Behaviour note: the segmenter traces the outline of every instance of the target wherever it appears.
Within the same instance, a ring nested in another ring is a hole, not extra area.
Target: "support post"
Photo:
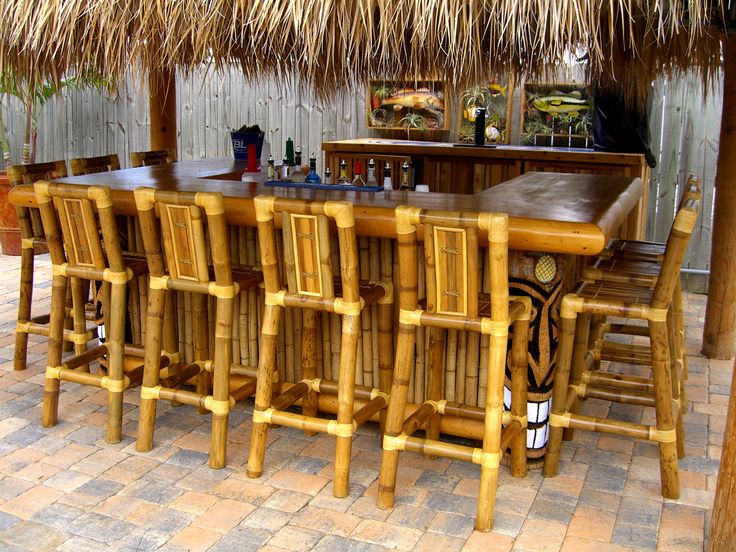
[[[174,69],[151,69],[149,73],[149,82],[150,136],[150,146],[152,150],[162,150],[170,148],[177,149],[176,77]]]
[[[710,358],[728,359],[734,357],[736,313],[736,279],[732,276],[736,270],[736,226],[733,222],[733,213],[736,207],[736,118],[736,36],[723,35],[723,105],[717,166],[711,257],[711,269],[709,281],[702,349],[703,354]]]
[[[709,552],[715,552],[728,551],[736,549],[736,522],[734,516],[736,509],[736,462],[733,458],[736,454],[736,378],[732,378],[730,397],[724,434],[724,440],[712,514],[709,543],[708,548]]]

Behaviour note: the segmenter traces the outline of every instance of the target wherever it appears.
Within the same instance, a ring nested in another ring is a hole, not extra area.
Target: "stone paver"
[[[19,259],[0,256],[0,550],[117,551],[224,551],[228,550],[376,552],[391,549],[439,552],[457,550],[492,552],[526,551],[613,552],[652,550],[683,551],[702,550],[708,526],[720,456],[732,366],[731,361],[709,361],[698,354],[705,296],[686,295],[690,376],[688,383],[689,411],[685,420],[687,457],[680,461],[682,496],[678,501],[663,500],[659,493],[659,469],[656,445],[620,437],[576,431],[574,442],[563,442],[559,477],[546,480],[536,468],[524,478],[514,478],[501,466],[493,531],[484,534],[473,530],[480,471],[476,465],[442,459],[429,460],[412,453],[402,453],[393,511],[376,508],[380,451],[376,428],[372,424],[361,428],[354,442],[350,494],[344,500],[332,497],[335,439],[324,435],[307,437],[301,432],[280,427],[270,432],[265,473],[257,480],[245,475],[253,400],[240,402],[231,413],[227,468],[218,471],[207,468],[210,420],[186,406],[159,405],[155,448],[146,454],[135,451],[139,398],[137,390],[126,391],[122,443],[114,445],[105,444],[106,394],[102,391],[63,382],[58,426],[42,429],[40,419],[46,339],[31,335],[28,370],[14,373],[12,366]],[[653,413],[639,407],[590,400],[582,403],[582,412],[596,416],[616,415],[637,422],[652,423]],[[49,308],[50,268],[47,256],[40,256],[34,312]]]

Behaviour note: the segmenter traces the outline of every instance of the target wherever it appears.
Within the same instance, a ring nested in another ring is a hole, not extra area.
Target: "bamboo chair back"
[[[344,201],[318,202],[258,195],[254,200],[257,220],[265,287],[268,294],[283,294],[287,304],[297,301],[304,307],[340,313],[341,305],[360,306],[359,280],[357,246],[352,204]],[[330,218],[337,224],[340,266],[341,296],[337,296],[333,280],[333,268],[331,260],[329,222]],[[283,288],[276,255],[277,241],[274,218],[277,213],[282,216],[284,251],[284,269],[286,273],[287,289]]]
[[[416,247],[418,229],[423,226],[426,287],[426,310],[419,311],[415,292],[411,305],[401,304],[401,310],[409,309],[421,314],[420,324],[456,329],[483,330],[484,322],[479,317],[478,283],[479,263],[479,238],[487,239],[489,244],[490,292],[490,320],[508,323],[509,316],[508,309],[509,292],[508,283],[508,215],[498,213],[466,213],[426,210],[401,205],[397,210],[397,229],[409,238],[408,247]],[[416,262],[402,262],[399,255],[401,287],[417,285],[418,271]]]
[[[71,174],[75,176],[105,172],[117,170],[121,169],[119,158],[117,154],[111,154],[103,156],[83,158],[75,158],[70,160]]]
[[[50,162],[21,165],[13,165],[8,168],[8,176],[10,184],[13,186],[24,184],[32,184],[40,180],[51,180],[68,176],[66,164],[64,160]],[[23,238],[43,238],[43,230],[40,217],[38,210],[34,209],[18,208],[19,223],[21,234]]]
[[[217,286],[232,286],[233,282],[222,194],[218,192],[182,192],[164,191],[144,187],[134,190],[135,199],[138,210],[142,236],[151,277],[163,277],[167,271],[174,287],[194,285],[189,291],[208,293],[207,288],[211,283]],[[205,231],[205,221],[211,247],[211,257],[214,270],[214,283],[210,279]],[[160,217],[160,230],[155,218]],[[215,296],[218,289],[213,288]],[[162,241],[164,245],[162,252],[161,245]]]
[[[390,163],[392,180],[394,188],[398,188],[401,176],[401,167],[404,162],[411,163],[411,157],[407,156],[361,154],[350,153],[342,155],[335,153],[329,157],[327,164],[331,169],[333,177],[333,183],[340,173],[340,160],[345,159],[347,166],[347,175],[350,177],[354,176],[354,165],[356,161],[361,162],[363,178],[366,179],[368,163],[372,158],[375,163],[375,175],[379,185],[383,182],[385,163]]]
[[[92,279],[107,280],[106,273],[124,273],[126,269],[118,236],[112,205],[111,193],[109,187],[54,183],[40,181],[35,184],[35,191],[53,265],[68,264],[69,268],[92,269],[85,277]]]
[[[700,200],[685,197],[672,225],[667,241],[661,269],[653,293],[651,307],[660,309],[668,308],[673,296],[676,285],[680,277],[680,268],[699,213]]]
[[[131,167],[139,167],[165,164],[169,164],[177,161],[177,153],[175,148],[171,148],[164,150],[138,151],[130,153]]]

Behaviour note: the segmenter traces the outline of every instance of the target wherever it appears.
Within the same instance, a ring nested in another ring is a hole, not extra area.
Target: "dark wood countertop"
[[[353,202],[355,206],[356,230],[359,235],[390,237],[395,235],[393,209],[399,204],[410,204],[425,208],[466,211],[502,211],[510,215],[510,248],[515,249],[591,255],[598,253],[623,222],[642,196],[643,188],[640,178],[628,177],[530,172],[474,195],[404,192],[359,193],[341,189],[330,191],[267,187],[258,182],[244,183],[238,179],[245,163],[226,158],[207,159],[66,178],[63,182],[93,185],[107,185],[112,189],[115,210],[122,214],[136,214],[132,191],[141,185],[179,191],[220,191],[225,197],[227,221],[233,225],[256,226],[252,198],[259,193],[316,200],[341,199]],[[36,205],[31,185],[22,185],[10,191],[11,202],[17,205]],[[256,180],[263,180],[263,175],[257,175]]]

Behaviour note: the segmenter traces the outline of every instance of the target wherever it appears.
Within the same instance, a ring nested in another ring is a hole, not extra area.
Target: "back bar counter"
[[[395,207],[404,203],[431,209],[466,211],[500,211],[510,214],[510,264],[512,293],[531,296],[533,305],[529,358],[530,411],[528,444],[531,456],[541,456],[546,435],[545,424],[553,374],[558,313],[557,304],[564,291],[566,267],[580,257],[596,255],[626,222],[637,216],[636,210],[645,190],[640,177],[529,172],[472,194],[401,192],[350,192],[347,186],[328,191],[267,187],[258,182],[244,183],[239,180],[244,164],[223,157],[66,178],[63,182],[111,187],[115,213],[128,216],[129,248],[142,250],[132,190],[140,186],[179,191],[220,191],[224,196],[233,263],[258,265],[256,226],[253,197],[262,194],[320,200],[350,200],[355,206],[356,231],[358,235],[360,278],[393,280],[396,287]],[[445,398],[471,406],[483,406],[485,400],[488,336],[450,330],[445,342]],[[260,318],[258,290],[241,293],[234,340],[234,363],[257,367]],[[300,309],[287,309],[279,336],[277,363],[281,382],[293,383],[301,379],[302,320]],[[356,385],[377,386],[379,356],[376,308],[364,310],[356,369]],[[340,354],[340,323],[337,315],[323,315],[317,325],[316,346],[318,377],[330,380],[336,377]],[[186,360],[193,360],[191,298],[184,292],[177,299],[176,312],[179,344]],[[428,332],[417,329],[417,359],[409,394],[409,403],[422,403],[425,397],[425,364]],[[483,423],[443,417],[443,432],[480,439]],[[22,185],[11,190],[11,203],[23,206],[36,206],[32,186]],[[320,394],[320,409],[335,412],[336,397]],[[145,283],[141,282],[140,311],[145,321],[146,304]],[[485,267],[479,277],[481,291],[488,290],[489,276]],[[144,334],[146,323],[136,324]],[[424,287],[420,271],[420,297]]]

